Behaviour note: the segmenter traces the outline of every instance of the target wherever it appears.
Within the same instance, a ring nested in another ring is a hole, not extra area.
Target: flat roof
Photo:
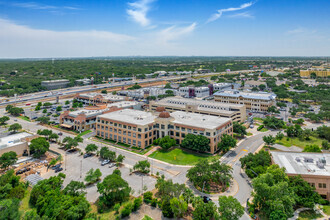
[[[108,105],[109,108],[115,106],[119,108],[125,108],[137,105],[139,104],[139,102],[133,101],[119,101],[121,102],[116,102],[109,104]]]
[[[286,173],[290,174],[311,175],[330,176],[330,153],[308,153],[286,152],[280,152],[270,151],[274,162],[280,166],[286,168]],[[318,165],[321,163],[325,166],[324,167]],[[326,163],[322,163],[322,161],[325,162]]]
[[[178,111],[174,112],[173,111],[170,115],[174,118],[173,124],[174,123],[196,127],[207,129],[215,129],[220,126],[232,120],[228,118],[224,118],[215,116],[205,115],[194,113]]]
[[[56,80],[52,80],[42,81],[43,83],[47,83],[60,82],[69,82],[69,80],[67,79],[58,79]]]
[[[108,109],[96,110],[92,110],[80,109],[82,110],[78,110],[70,112],[69,113],[68,115],[74,117],[76,117],[81,114],[85,114],[87,118],[88,117],[95,116],[100,114],[106,110]]]
[[[214,96],[217,96],[234,97],[238,98],[239,97],[255,99],[266,100],[275,100],[276,96],[277,95],[273,93],[261,92],[244,92],[236,90],[227,90],[223,91],[219,91],[215,93],[214,92]]]
[[[30,136],[34,136],[26,132],[21,132],[23,133],[19,133],[11,135],[1,138],[0,139],[0,149],[4,149],[5,148],[10,147],[23,143],[21,140],[23,138],[29,137]]]
[[[127,123],[131,124],[142,125],[147,125],[154,122],[154,120],[156,117],[156,116],[149,112],[142,111],[138,110],[128,109],[124,109],[122,110],[121,110],[104,114],[98,117],[99,118],[101,118],[113,120]]]
[[[79,96],[83,97],[92,98],[96,96],[97,96],[101,95],[104,99],[111,100],[116,100],[114,101],[120,100],[124,100],[125,98],[126,97],[115,95],[110,94],[94,93],[85,93],[83,94],[79,94]]]

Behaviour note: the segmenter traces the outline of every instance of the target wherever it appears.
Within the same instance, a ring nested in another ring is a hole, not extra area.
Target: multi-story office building
[[[78,100],[77,101],[81,102],[85,104],[92,105],[102,104],[109,103],[125,101],[126,99],[126,97],[115,95],[110,94],[94,93],[83,93],[81,94],[77,93],[74,98]]]
[[[272,150],[271,154],[273,163],[277,164],[281,167],[284,167],[288,176],[297,176],[299,175],[312,186],[315,187],[316,191],[325,199],[330,200],[330,163],[330,153],[308,153],[286,152],[273,152]]]
[[[212,101],[199,100],[186,98],[174,97],[170,97],[157,101],[151,101],[149,105],[151,111],[156,111],[157,107],[164,107],[166,111],[171,112],[178,111],[182,111],[195,113],[214,116],[222,117],[226,118],[230,118],[234,121],[243,122],[246,120],[246,110],[245,105],[241,104],[223,103],[216,102]]]
[[[330,76],[330,69],[316,69],[312,68],[314,69],[302,70],[300,70],[300,76],[303,77],[309,78],[313,72],[316,75],[314,76],[326,78]]]
[[[41,86],[47,88],[47,90],[52,90],[57,89],[66,88],[70,82],[69,80],[65,79],[61,79],[59,80],[55,80],[43,81],[41,82]]]
[[[211,93],[210,95],[210,91],[209,87],[182,87],[180,88],[179,89],[179,93],[181,96],[188,97],[199,97],[197,98],[206,97],[212,95]]]
[[[96,130],[97,135],[103,138],[113,140],[134,146],[138,146],[144,148],[152,144],[154,140],[168,135],[180,144],[187,134],[202,135],[210,139],[210,153],[215,153],[218,149],[217,145],[221,140],[221,136],[224,134],[232,135],[233,132],[231,119],[193,113],[179,111],[170,113],[164,111],[155,113],[141,111],[129,109],[125,109],[97,116]]]
[[[235,83],[217,83],[213,84],[213,90],[215,91],[224,90],[237,88],[239,85]]]
[[[214,100],[218,102],[224,103],[239,104],[244,104],[245,105],[247,110],[262,112],[266,112],[270,106],[272,106],[276,104],[276,95],[272,93],[260,92],[243,92],[236,90],[228,90],[224,91],[219,91],[214,94]]]

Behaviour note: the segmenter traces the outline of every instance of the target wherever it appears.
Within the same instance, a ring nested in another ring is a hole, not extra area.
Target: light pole
[[[81,162],[80,165],[80,180],[82,177],[82,159],[79,161]]]

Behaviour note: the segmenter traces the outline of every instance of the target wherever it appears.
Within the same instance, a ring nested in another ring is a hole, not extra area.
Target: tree
[[[322,143],[322,147],[324,150],[328,150],[330,146],[329,147],[329,142],[325,140],[323,140]]]
[[[99,198],[99,206],[104,206],[111,207],[116,203],[120,203],[126,201],[129,197],[131,190],[131,189],[128,184],[120,175],[121,174],[114,173],[104,178],[103,182],[97,184],[97,191],[101,194]]]
[[[282,140],[284,137],[284,135],[281,131],[277,133],[275,137],[276,140]]]
[[[252,90],[254,92],[258,92],[259,91],[258,87],[253,87]]]
[[[16,123],[15,123],[11,125],[10,126],[8,130],[9,131],[13,131],[15,134],[18,130],[22,129],[22,126],[20,124]]]
[[[79,143],[83,142],[83,139],[81,137],[77,136],[75,138],[67,137],[64,138],[62,142],[65,143],[65,146],[64,146],[66,150],[68,150],[78,146]]]
[[[93,144],[88,144],[85,149],[86,153],[91,153],[97,151],[98,147],[97,145]]]
[[[46,129],[42,129],[44,130],[39,130],[38,129],[37,134],[45,136],[47,140],[48,139],[49,140],[50,139],[50,135],[54,134],[53,133],[52,130]]]
[[[267,169],[271,164],[271,157],[269,153],[263,150],[262,150],[257,153],[254,154],[250,153],[247,155],[241,158],[240,159],[242,169],[245,169],[245,173],[251,178],[254,178],[261,174],[265,173]]]
[[[284,121],[280,119],[278,119],[273,116],[271,117],[267,116],[263,121],[263,123],[266,127],[274,129],[279,129],[284,127],[285,125]]]
[[[316,132],[320,138],[323,138],[329,141],[330,141],[330,127],[324,125],[319,127],[318,127],[316,131]]]
[[[322,152],[320,147],[317,145],[306,145],[304,148],[303,152]]]
[[[67,99],[65,102],[65,105],[69,105],[70,103],[69,99],[68,101]]]
[[[185,213],[186,213],[188,209],[188,205],[186,201],[184,200],[182,196],[181,196],[178,198],[175,197],[170,200],[170,206],[175,217],[179,218],[183,217]]]
[[[156,144],[160,146],[161,147],[163,148],[161,149],[167,150],[174,146],[176,143],[177,142],[173,139],[169,137],[171,136],[164,136],[166,137],[156,139],[154,142],[154,144]]]
[[[146,174],[150,172],[150,162],[149,162],[146,160],[142,161],[138,161],[133,167],[133,169],[139,172],[144,173]]]
[[[266,85],[262,84],[261,84],[257,87],[259,87],[259,89],[263,91],[266,87]]]
[[[58,112],[62,111],[62,106],[57,106],[56,111]]]
[[[49,150],[49,146],[50,146],[48,141],[43,137],[39,137],[32,140],[30,146],[29,144],[30,151],[33,155],[34,157],[39,158],[43,155],[45,154],[45,152]]]
[[[43,114],[47,113],[47,109],[44,109],[42,113],[45,113]]]
[[[8,107],[7,105],[6,109],[8,112],[9,113],[14,116],[18,116],[24,112],[24,109],[22,108],[11,106]]]
[[[116,153],[114,151],[110,151],[107,147],[102,147],[100,151],[100,157],[103,159],[107,159],[111,161],[115,161],[116,159]]]
[[[193,167],[189,169],[186,175],[187,177],[194,185],[196,187],[200,190],[203,191],[203,187],[208,190],[210,190],[211,186],[216,187],[216,191],[218,191],[226,189],[229,185],[230,181],[232,178],[232,168],[229,166],[225,164],[221,164],[219,160],[214,160],[210,162],[207,160],[201,160]]]
[[[274,106],[270,106],[267,111],[273,113],[279,113],[279,109],[278,111],[277,108]]]
[[[246,127],[241,123],[237,122],[233,122],[233,132],[239,134],[241,137],[247,134],[246,129]]]
[[[225,220],[238,220],[244,213],[244,209],[238,201],[237,199],[231,196],[220,196],[219,199],[219,208],[218,208],[220,215],[220,219]]]
[[[140,197],[136,198],[135,198],[133,203],[133,207],[132,211],[136,211],[141,207],[142,203],[142,198]]]
[[[274,144],[276,140],[275,137],[271,136],[273,135],[269,135],[267,136],[263,136],[263,141],[269,146]]]
[[[86,187],[84,183],[82,182],[72,180],[64,189],[63,191],[64,193],[65,194],[73,196],[77,196],[77,197],[81,195],[85,195],[86,193],[85,191]]]
[[[38,117],[36,120],[40,122],[42,124],[48,124],[50,120],[50,118],[45,116],[41,116],[43,117]]]
[[[231,135],[225,134],[223,136],[222,134],[221,140],[218,144],[218,149],[223,152],[227,152],[230,148],[232,148],[236,146],[237,140],[232,137]]]
[[[5,125],[7,121],[8,121],[11,119],[7,116],[2,116],[4,117],[0,117],[0,125]]]
[[[6,199],[0,201],[0,208],[1,206],[0,213],[0,219],[3,220],[16,220],[20,219],[21,214],[19,210],[20,202],[18,199]]]
[[[107,94],[107,90],[101,90],[102,95],[103,94]]]
[[[219,214],[218,214],[216,205],[212,202],[204,203],[203,201],[199,201],[195,206],[194,208],[195,208],[192,214],[194,220],[212,220],[219,219]],[[197,199],[200,199],[198,196]]]
[[[170,198],[166,197],[162,200],[161,208],[162,210],[162,214],[165,216],[163,217],[172,218],[174,217],[174,214],[171,207]]]
[[[171,89],[172,88],[170,83],[166,83],[165,87],[163,88],[167,89]]]
[[[120,156],[119,154],[116,160],[116,161],[118,164],[122,164],[125,158],[125,156],[124,156],[120,154]]]
[[[92,167],[87,173],[85,179],[85,180],[87,183],[88,184],[92,184],[100,180],[100,178],[102,175],[101,171],[99,171],[101,170],[97,168],[94,172],[94,170]]]
[[[286,127],[288,128],[284,131],[286,132],[288,137],[298,137],[302,134],[303,130],[302,130],[301,126],[296,124],[297,125]]]
[[[181,147],[188,149],[193,150],[200,152],[206,152],[210,151],[210,145],[209,147],[210,140],[206,137],[202,135],[187,134],[183,140],[182,139]]]
[[[2,169],[5,169],[12,165],[16,163],[17,159],[17,155],[16,152],[12,151],[7,152],[3,153],[0,157],[0,165]]]
[[[35,111],[37,111],[41,110],[41,106],[37,105],[35,108]]]
[[[59,137],[58,134],[54,133],[53,133],[49,135],[49,139],[50,141],[55,139],[56,141]]]

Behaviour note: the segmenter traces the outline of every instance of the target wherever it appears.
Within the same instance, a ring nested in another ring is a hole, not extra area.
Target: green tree
[[[322,152],[320,147],[317,145],[306,145],[304,148],[303,152]]]
[[[24,112],[24,109],[22,108],[11,106],[10,105],[6,107],[6,109],[8,112],[9,113],[14,116],[18,116]]]
[[[276,138],[271,135],[267,135],[269,136],[263,136],[263,141],[269,146],[274,144],[276,140]]]
[[[100,180],[100,178],[102,175],[101,171],[99,171],[101,170],[97,168],[94,172],[94,170],[92,167],[86,174],[85,180],[87,183],[88,184],[92,184]]]
[[[65,143],[65,146],[64,146],[66,150],[68,150],[74,148],[78,146],[78,144],[83,142],[83,139],[81,137],[77,136],[75,138],[67,137],[64,138],[62,142]]]
[[[246,127],[241,123],[237,122],[233,122],[233,132],[241,136],[241,137],[247,134],[246,129]]]
[[[184,200],[182,196],[181,196],[178,198],[175,197],[170,200],[170,206],[175,217],[179,218],[183,217],[185,213],[186,213],[188,209],[188,205],[186,201]]]
[[[221,140],[218,144],[218,149],[223,152],[227,152],[230,148],[232,148],[236,146],[237,140],[232,137],[231,135],[225,134],[223,136],[222,134]]]
[[[167,89],[171,89],[172,88],[170,83],[166,83],[165,87],[163,88]]]
[[[270,106],[267,111],[273,113],[279,113],[279,109],[278,111],[277,108],[274,106]]]
[[[231,196],[220,196],[219,199],[219,208],[218,208],[220,215],[220,219],[225,220],[238,220],[244,214],[244,210],[243,206],[239,203],[237,199]]]
[[[126,157],[122,155],[120,154],[119,154],[116,160],[117,163],[122,164],[125,158]]]
[[[166,197],[162,200],[162,202],[161,207],[163,215],[165,216],[163,217],[172,218],[174,217],[174,214],[171,207],[170,198]]]
[[[18,199],[6,199],[0,201],[0,208],[1,206],[0,213],[0,220],[16,220],[20,219],[21,213],[19,210],[19,206],[20,202]]]
[[[45,116],[41,116],[43,117],[38,117],[36,120],[40,122],[42,124],[48,124],[50,120],[50,118]]]
[[[89,153],[96,152],[98,148],[98,146],[94,144],[88,144],[85,149],[86,153]]]
[[[2,116],[4,117],[0,117],[0,125],[5,125],[7,121],[8,121],[11,119],[7,116]]]
[[[150,162],[146,160],[142,160],[144,161],[138,161],[133,167],[133,169],[139,172],[144,173],[146,174],[150,172]]]
[[[282,140],[284,137],[284,135],[281,131],[277,133],[275,137],[276,140]]]
[[[57,113],[58,112],[62,111],[62,106],[57,106],[56,109]]]
[[[5,169],[12,165],[16,163],[17,159],[17,155],[16,152],[12,151],[7,152],[3,153],[0,157],[0,165],[2,169]]]
[[[204,203],[203,201],[199,201],[195,206],[194,208],[195,208],[192,214],[194,220],[212,220],[219,219],[219,214],[218,214],[216,205],[212,202]]]
[[[183,140],[182,139],[181,147],[188,149],[193,150],[200,152],[206,152],[210,151],[210,145],[209,147],[210,140],[206,137],[202,135],[187,134]]]
[[[41,110],[41,106],[37,105],[35,108],[35,111],[37,111]]]
[[[53,133],[52,130],[46,129],[42,129],[44,130],[39,130],[38,129],[37,134],[45,136],[47,140],[48,139],[49,141],[50,137],[49,139],[50,135],[54,134]]]
[[[284,127],[285,125],[284,121],[280,119],[278,119],[273,116],[271,117],[267,116],[263,121],[263,124],[267,127],[273,129],[279,129]]]
[[[69,99],[68,101],[67,99],[65,102],[65,105],[69,105],[70,103]]]
[[[39,158],[43,155],[49,150],[49,146],[50,146],[48,141],[43,137],[39,137],[32,140],[30,146],[29,144],[30,151],[33,155],[34,157]]]
[[[328,150],[330,146],[329,147],[329,142],[325,140],[323,140],[322,143],[322,147],[324,150]]]
[[[107,94],[107,90],[102,90],[101,93],[103,94]]]
[[[265,173],[267,169],[271,164],[271,157],[269,153],[263,150],[262,150],[257,153],[254,154],[250,153],[247,155],[241,158],[240,159],[242,169],[245,169],[245,173],[251,178],[255,178],[258,175]]]
[[[86,193],[85,188],[86,190],[86,187],[84,183],[82,182],[72,180],[68,185],[64,188],[63,193],[68,195],[75,196],[85,195]]]
[[[42,113],[45,113],[43,114],[47,113],[47,109],[44,109]]]
[[[132,211],[136,211],[141,207],[142,203],[142,198],[140,197],[136,198],[135,198],[133,203],[133,207]]]
[[[166,137],[156,139],[154,142],[154,144],[156,144],[160,146],[161,147],[163,148],[161,149],[167,150],[174,146],[176,143],[177,142],[173,139],[169,137],[171,136],[164,136]]]
[[[103,182],[97,184],[97,188],[99,193],[101,194],[99,198],[99,206],[102,206],[111,207],[116,203],[120,203],[126,201],[129,197],[131,190],[131,189],[128,184],[119,174],[115,173],[114,173],[104,178]]]
[[[254,92],[258,92],[259,91],[258,87],[253,87],[252,90]]]
[[[19,130],[23,128],[22,127],[20,124],[16,123],[15,123],[11,125],[10,126],[8,130],[9,131],[11,131],[15,133]]]
[[[58,134],[54,133],[53,133],[49,135],[49,139],[50,141],[55,139],[56,141],[59,137]]]

